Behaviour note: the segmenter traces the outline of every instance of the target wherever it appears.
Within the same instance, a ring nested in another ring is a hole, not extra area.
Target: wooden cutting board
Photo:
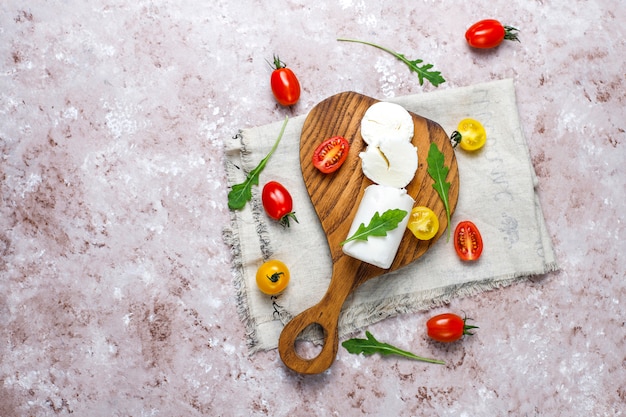
[[[446,179],[450,183],[449,198],[451,213],[455,208],[458,200],[459,180],[456,158],[448,135],[437,123],[412,113],[414,124],[413,144],[418,148],[418,167],[415,177],[406,188],[409,195],[416,200],[416,206],[426,206],[432,209],[439,217],[440,229],[436,236],[428,241],[418,241],[410,231],[406,229],[394,261],[389,269],[382,269],[343,254],[340,243],[348,237],[348,232],[366,187],[373,184],[362,172],[359,154],[366,146],[360,134],[360,124],[365,111],[378,100],[353,92],[343,92],[330,97],[317,104],[310,112],[305,120],[301,134],[300,155],[302,173],[306,187],[327,239],[333,264],[332,275],[328,290],[319,303],[299,314],[286,325],[281,334],[278,347],[281,358],[287,367],[299,373],[313,374],[322,372],[332,365],[338,351],[338,318],[345,299],[360,285],[370,279],[405,266],[422,256],[444,233],[447,227],[447,219],[444,205],[436,190],[432,187],[433,181],[427,172],[427,155],[431,143],[436,143],[445,158],[445,165],[451,168]],[[347,160],[336,173],[323,174],[312,165],[313,150],[324,140],[337,135],[345,137],[351,145]],[[297,354],[295,347],[296,339],[309,325],[318,324],[324,330],[324,344],[319,355],[313,358],[305,358]]]

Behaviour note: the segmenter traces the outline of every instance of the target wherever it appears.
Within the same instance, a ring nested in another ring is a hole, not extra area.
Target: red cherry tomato
[[[266,183],[262,191],[262,202],[265,210],[269,217],[280,222],[284,226],[289,227],[289,221],[292,217],[297,223],[298,221],[293,211],[293,203],[291,195],[283,185],[275,181],[271,181]]]
[[[454,313],[444,313],[430,318],[427,322],[427,335],[434,340],[445,343],[457,341],[463,337],[463,335],[474,335],[469,330],[477,328],[477,326],[467,325],[466,322],[467,318],[462,318]]]
[[[480,257],[483,249],[483,243],[481,235],[477,227],[471,221],[462,221],[457,226],[454,233],[454,245],[457,255],[464,261],[475,261]]]
[[[273,72],[272,72],[270,81],[272,91],[277,101],[284,106],[289,106],[294,104],[299,100],[301,91],[300,84],[296,76],[291,69],[287,68],[285,64],[280,60],[278,56],[274,56]]]
[[[326,174],[334,172],[340,168],[347,158],[350,146],[349,142],[343,136],[335,136],[323,141],[315,150],[313,156],[313,164],[317,169]]]
[[[492,19],[486,19],[475,23],[466,31],[465,36],[469,45],[475,48],[485,49],[497,47],[503,40],[510,40],[519,41],[517,34],[518,29],[510,26],[503,26],[499,21]]]

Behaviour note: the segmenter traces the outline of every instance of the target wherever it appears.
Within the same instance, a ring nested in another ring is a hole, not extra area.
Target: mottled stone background
[[[183,1],[163,0],[39,1],[3,0],[0,9],[0,417],[73,415],[86,416],[621,416],[626,413],[626,261],[624,254],[626,161],[626,4],[620,0],[558,0],[468,2],[399,0],[383,5],[362,0],[318,1]],[[515,79],[520,115],[538,176],[540,197],[562,270],[509,288],[459,300],[430,313],[403,316],[381,322],[369,329],[378,337],[420,354],[447,360],[445,367],[387,357],[358,357],[340,349],[336,363],[324,375],[298,376],[285,369],[275,351],[249,356],[235,305],[229,252],[220,235],[228,220],[223,149],[238,130],[305,113],[316,103],[339,91],[354,90],[380,99],[434,90],[390,55],[368,46],[336,42],[338,36],[374,41],[434,64],[447,80],[439,90],[502,78]],[[427,340],[423,326],[430,314],[448,310],[468,313],[481,327],[475,336],[447,347]],[[489,16],[519,28],[521,41],[484,52],[469,50],[463,35],[472,22]],[[276,53],[299,75],[303,88],[301,101],[290,110],[277,106],[270,92],[268,60]]]

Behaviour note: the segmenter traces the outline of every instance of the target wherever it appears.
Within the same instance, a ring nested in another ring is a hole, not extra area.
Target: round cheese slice
[[[401,106],[397,104],[386,102],[377,102],[367,109],[361,121],[361,136],[366,144],[375,146],[386,140],[393,139],[398,139],[410,142],[414,134],[414,127],[413,120],[408,111]]]
[[[362,170],[365,176],[375,183],[392,187],[400,188],[404,188],[411,182],[414,177],[418,167],[418,161],[417,148],[411,143],[398,138],[393,138],[380,143],[379,146],[369,145],[364,152],[358,154],[362,161]]]

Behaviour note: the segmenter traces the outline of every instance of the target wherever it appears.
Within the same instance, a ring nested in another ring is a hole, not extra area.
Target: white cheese
[[[362,169],[365,176],[375,183],[392,187],[400,188],[404,188],[411,182],[414,177],[418,167],[418,163],[417,148],[411,143],[397,138],[382,141],[379,146],[369,145],[365,151],[359,154],[362,161]]]
[[[371,185],[366,188],[362,199],[352,223],[347,237],[351,237],[362,223],[367,226],[376,212],[381,215],[389,209],[401,209],[408,213],[395,229],[388,231],[386,236],[369,236],[367,241],[357,240],[344,244],[342,249],[344,254],[384,269],[388,269],[392,264],[397,252],[409,219],[409,214],[415,202],[411,196],[403,189],[381,185]]]
[[[414,126],[412,117],[407,110],[397,104],[386,102],[377,102],[367,109],[361,121],[361,135],[365,143],[376,146],[382,141],[395,138],[410,142],[414,134]]]

